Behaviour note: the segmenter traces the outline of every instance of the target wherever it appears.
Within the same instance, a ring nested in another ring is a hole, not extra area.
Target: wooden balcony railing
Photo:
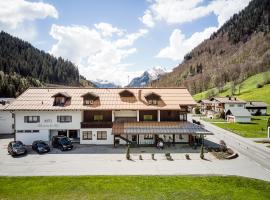
[[[111,122],[81,122],[81,128],[112,128],[113,123]]]

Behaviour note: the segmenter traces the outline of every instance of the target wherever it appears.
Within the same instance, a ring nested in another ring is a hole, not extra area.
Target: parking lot
[[[115,148],[111,146],[103,146],[83,145],[75,144],[74,149],[70,151],[62,151],[52,148],[50,153],[40,155],[28,148],[29,152],[26,156],[12,157],[7,152],[7,144],[13,139],[7,138],[5,139],[0,139],[0,175],[5,176],[40,176],[63,175],[193,175],[197,174],[226,175],[237,175],[256,178],[266,180],[270,180],[270,173],[266,170],[259,166],[254,162],[242,155],[238,158],[233,160],[218,160],[210,153],[205,154],[205,160],[200,160],[200,149],[193,149],[186,145],[179,145],[161,150],[151,147],[131,148],[131,161],[126,160],[126,146]],[[172,156],[173,161],[168,161],[165,156],[165,152],[170,152]],[[186,160],[185,155],[187,152],[190,156],[191,160]],[[151,156],[152,152],[156,155],[154,161]],[[139,159],[139,155],[142,155],[142,160]]]

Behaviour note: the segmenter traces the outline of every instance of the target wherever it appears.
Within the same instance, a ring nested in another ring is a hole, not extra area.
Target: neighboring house
[[[197,102],[200,104],[200,110],[201,114],[206,115],[207,115],[209,111],[212,111],[214,106],[213,107],[213,102],[207,99],[204,99]]]
[[[250,112],[246,109],[242,108],[231,108],[227,110],[225,114],[226,116],[227,121],[230,122],[234,122],[247,123],[251,122],[251,116]]]
[[[15,128],[16,130],[15,139],[20,140],[26,144],[30,144],[35,140],[40,140],[51,141],[52,136],[57,135],[64,135],[81,144],[109,144],[109,145],[133,143],[139,145],[155,145],[158,139],[162,138],[165,142],[169,141],[173,143],[192,143],[204,135],[211,134],[200,126],[187,121],[187,117],[188,107],[197,105],[186,88],[181,88],[95,88],[29,88],[9,106],[5,110],[15,112]]]
[[[220,113],[224,111],[224,113],[228,112],[226,111],[232,108],[245,108],[245,106],[246,102],[236,98],[237,97],[214,97],[209,100],[213,102],[213,110]]]
[[[260,115],[266,115],[267,113],[267,109],[268,105],[264,102],[260,101],[249,101],[245,106],[246,109],[253,115],[259,116]]]
[[[14,133],[14,119],[13,114],[9,111],[7,111],[5,110],[10,103],[15,100],[12,98],[0,98],[0,134],[9,134]]]

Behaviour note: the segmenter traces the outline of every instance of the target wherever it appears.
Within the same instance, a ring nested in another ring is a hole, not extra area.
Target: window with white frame
[[[97,131],[97,140],[107,140],[107,131]]]
[[[40,121],[40,116],[24,116],[24,122],[27,123],[39,123]]]
[[[92,131],[83,131],[83,140],[92,140]]]
[[[63,123],[67,123],[72,122],[72,116],[57,116],[57,122]]]
[[[84,102],[85,105],[93,105],[94,103],[94,101],[89,99],[85,99]]]

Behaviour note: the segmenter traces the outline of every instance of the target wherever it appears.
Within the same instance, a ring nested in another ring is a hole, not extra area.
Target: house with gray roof
[[[247,109],[243,108],[229,108],[226,112],[225,114],[226,116],[227,121],[230,122],[244,123],[248,123],[251,122],[251,115],[249,111]]]
[[[245,106],[245,107],[251,114],[252,115],[258,116],[262,115],[266,115],[267,113],[268,104],[264,103],[266,102],[258,101],[249,101]]]

